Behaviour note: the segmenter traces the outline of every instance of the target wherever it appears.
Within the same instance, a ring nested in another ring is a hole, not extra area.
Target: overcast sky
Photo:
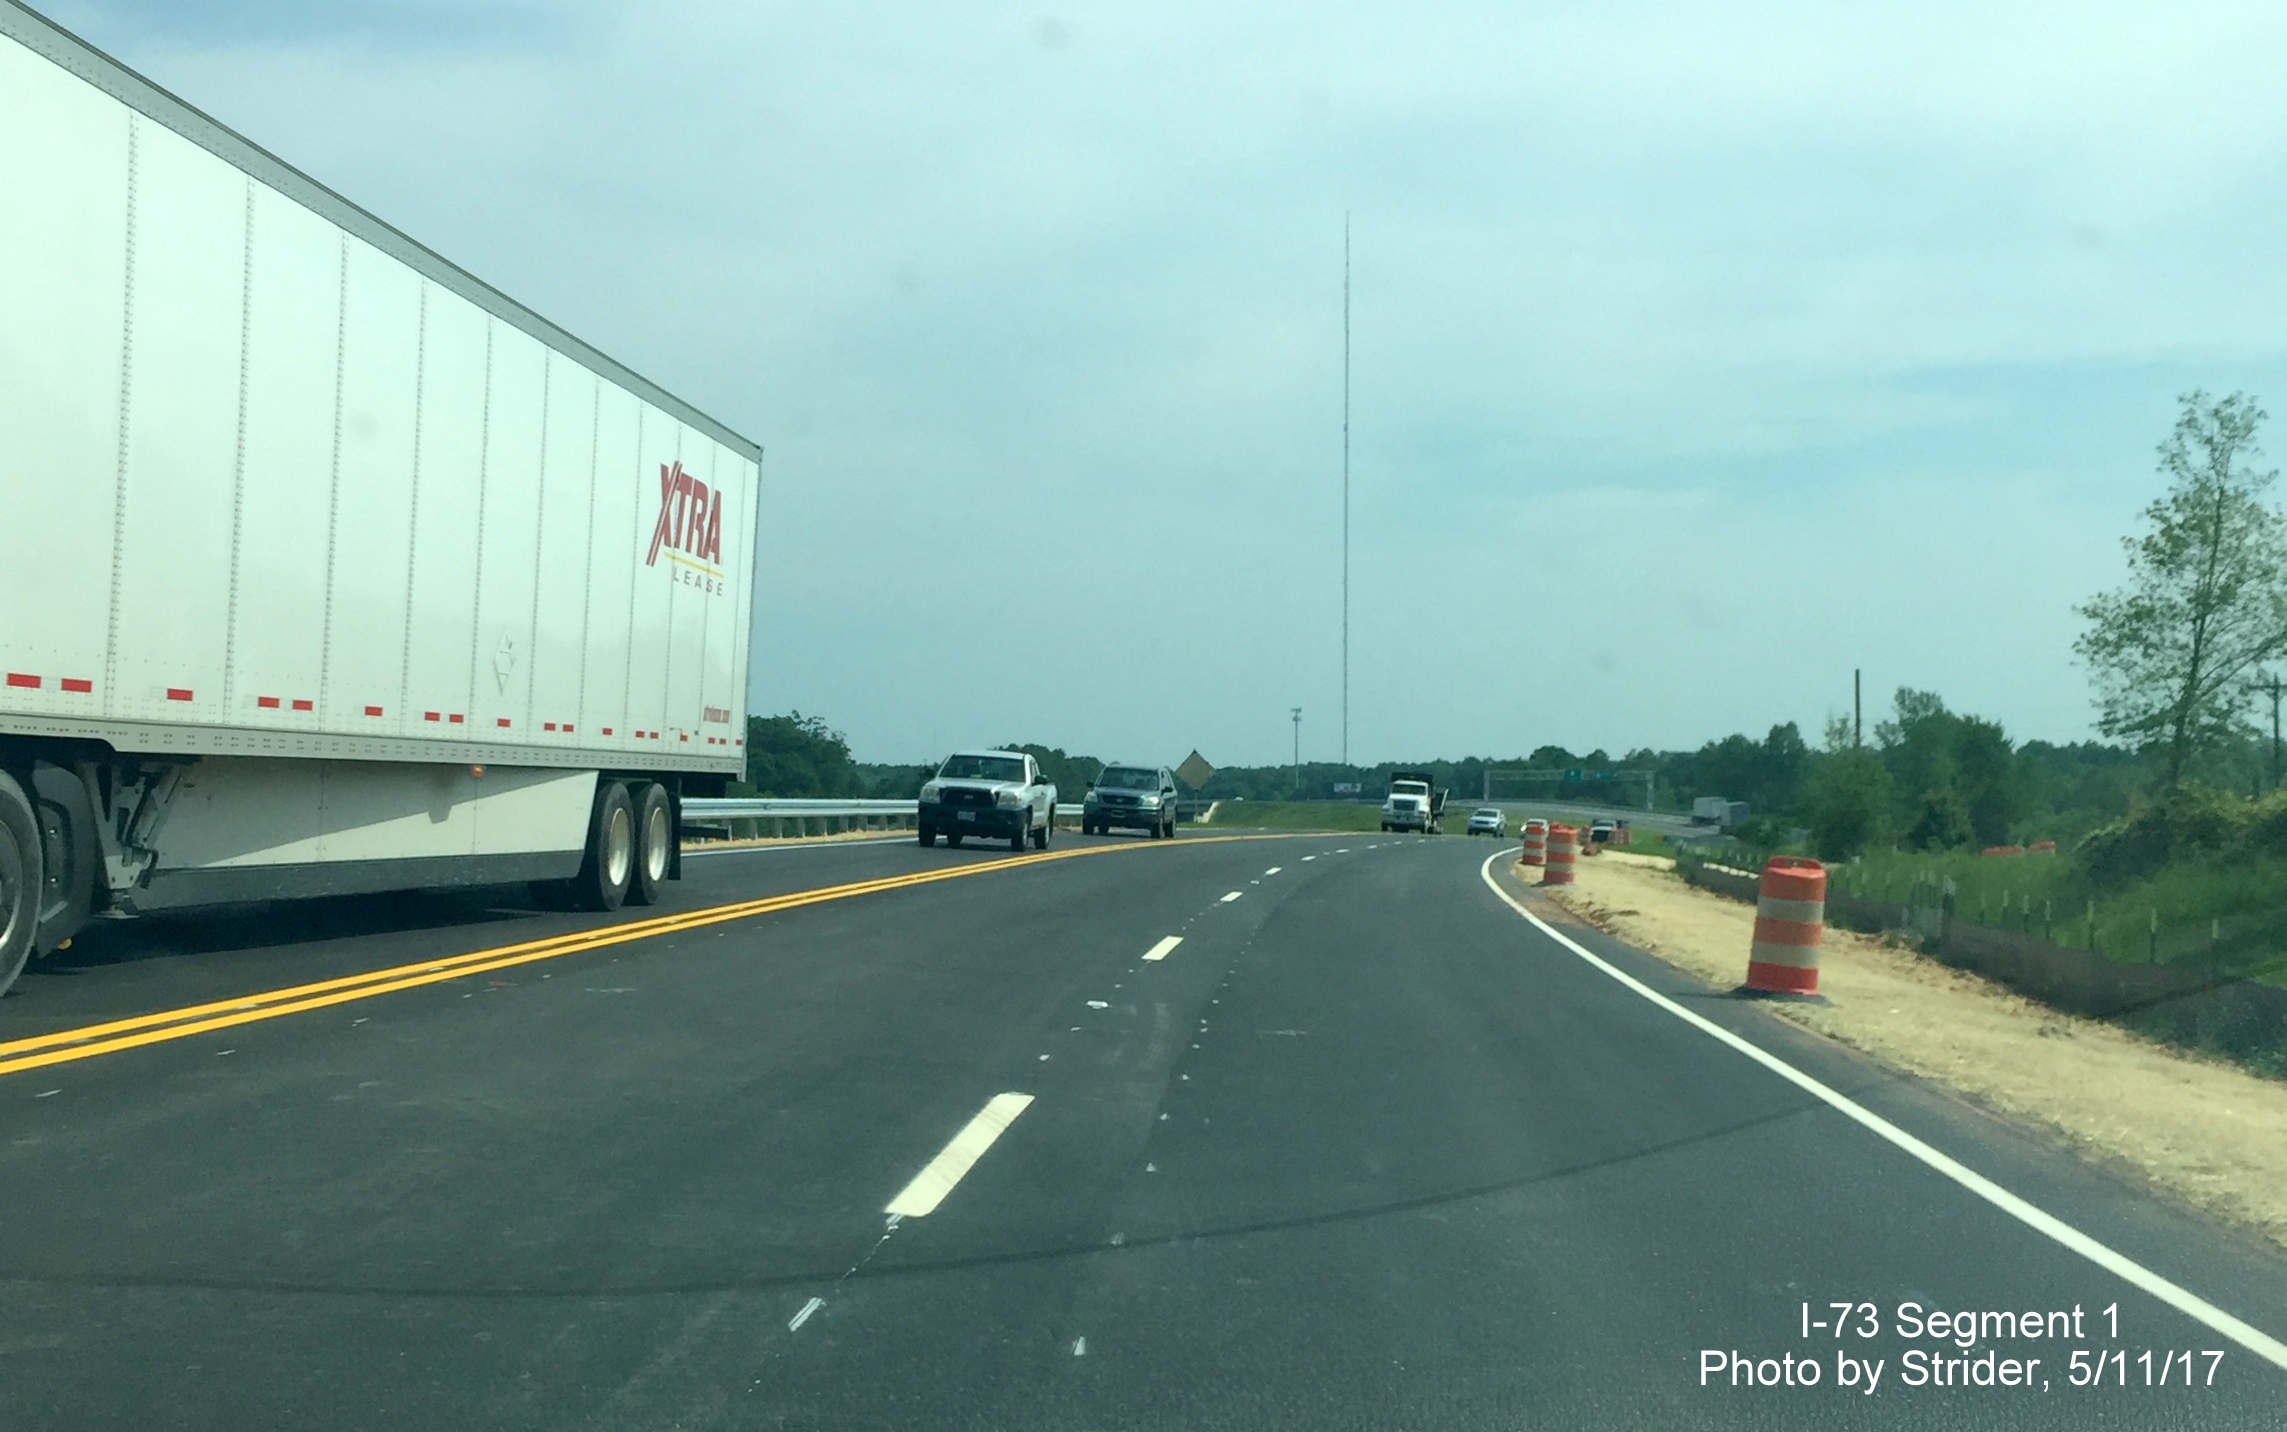
[[[444,4],[374,0],[49,0],[46,12],[154,79],[767,447],[752,709],[823,715],[869,760],[920,759],[954,745],[1023,738],[1125,759],[1285,760],[1296,705],[1306,759],[1340,754],[1343,216],[1353,228],[1351,755],[1357,760],[1696,743],[1847,710],[1854,665],[1874,695],[1908,683],[2052,740],[2090,732],[2072,604],[2121,578],[2118,540],[2158,489],[2152,457],[2184,388],[2249,389],[2287,412],[2287,5],[2250,4],[1190,5]]]

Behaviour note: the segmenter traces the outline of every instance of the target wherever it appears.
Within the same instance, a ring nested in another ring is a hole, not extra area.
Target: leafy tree
[[[1046,779],[1057,786],[1059,801],[1078,802],[1105,766],[1105,762],[1094,757],[1069,755],[1062,749],[1027,743],[1013,743],[999,749],[1026,752],[1034,757]]]
[[[1804,812],[1811,830],[1813,851],[1821,860],[1843,860],[1859,854],[1880,839],[1887,828],[1891,796],[1890,773],[1881,758],[1873,750],[1848,746],[1818,754],[1809,761],[1803,789]]]
[[[1974,837],[1969,807],[1958,790],[1950,784],[1934,787],[1924,792],[1918,803],[1914,819],[1903,834],[1904,844],[1913,850],[1942,851],[1970,845]]]
[[[1893,717],[1877,722],[1873,737],[1893,780],[1893,787],[1909,801],[1918,802],[1925,793],[1954,785],[1958,772],[1956,753],[1960,721],[1936,693],[1901,686],[1893,696]]]
[[[856,768],[858,783],[867,799],[911,800],[917,796],[920,788],[935,772],[936,766],[869,763],[859,763]]]
[[[2213,402],[2204,391],[2182,395],[2182,410],[2172,435],[2159,447],[2160,469],[2170,480],[2169,490],[2146,509],[2147,532],[2122,539],[2131,573],[2126,587],[2098,595],[2077,609],[2090,625],[2074,645],[2096,681],[2101,730],[2163,753],[2163,787],[2174,790],[2195,758],[2224,743],[2245,725],[2243,676],[2287,641],[2287,535],[2280,516],[2262,500],[2277,474],[2249,466],[2259,453],[2255,434],[2266,413],[2244,393]]]
[[[855,796],[860,784],[845,736],[829,728],[824,720],[794,712],[784,716],[748,718],[747,780],[759,795],[793,798]]]
[[[1976,841],[1991,845],[2005,844],[2024,805],[2024,783],[2015,763],[2012,743],[1998,722],[1951,712],[1937,693],[1900,687],[1894,696],[1892,718],[1877,723],[1875,738],[1896,790],[1912,803],[1906,815],[1906,841],[1917,848],[1950,848]]]
[[[1962,717],[1956,732],[1955,755],[1958,783],[1965,814],[1976,841],[1985,846],[2006,845],[2023,806],[2023,783],[2014,762],[2012,745],[1999,723],[1975,717]]]
[[[1794,810],[1799,801],[1807,746],[1794,722],[1773,726],[1761,743],[1739,733],[1706,744],[1695,752],[1667,757],[1662,772],[1680,800],[1696,796],[1720,796],[1746,801],[1754,812]]]

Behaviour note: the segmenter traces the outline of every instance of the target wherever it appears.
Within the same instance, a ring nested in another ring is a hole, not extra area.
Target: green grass
[[[1225,801],[1216,809],[1215,827],[1376,832],[1380,829],[1379,805],[1342,802],[1287,802]]]
[[[1903,901],[1917,883],[1935,885],[1950,877],[1956,883],[1955,917],[1973,924],[2023,930],[2078,948],[2091,947],[2121,960],[2210,963],[2267,975],[2273,982],[2287,966],[2287,859],[2271,856],[2215,856],[2179,860],[2145,879],[2113,887],[2096,887],[2071,859],[2059,856],[1986,857],[1969,853],[1923,854],[1871,854],[1855,865],[1831,867],[1833,888],[1878,900]]]

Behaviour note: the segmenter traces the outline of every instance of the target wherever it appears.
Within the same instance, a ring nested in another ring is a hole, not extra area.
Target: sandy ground
[[[1772,1012],[1919,1076],[1934,1079],[2013,1119],[2054,1130],[2089,1156],[2130,1170],[2194,1206],[2251,1228],[2287,1248],[2287,1085],[2155,1044],[2109,1025],[2062,1014],[1885,940],[1829,928],[1822,947],[1820,985],[1829,1005],[1771,1003]],[[1753,926],[1753,907],[1686,885],[1663,860],[1614,853],[1579,862],[1573,890],[1544,892],[1584,919],[1722,989],[1743,981]]]

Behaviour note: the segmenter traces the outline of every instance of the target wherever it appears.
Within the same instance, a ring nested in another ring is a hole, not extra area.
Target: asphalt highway
[[[2276,1428],[2287,1424],[2287,1374],[2214,1320],[2287,1336],[2287,1261],[1941,1092],[1820,1042],[1576,924],[1514,882],[1491,842],[1373,835],[1210,838],[1061,838],[1045,856],[885,841],[695,855],[663,906],[607,917],[552,914],[486,895],[345,901],[106,927],[23,979],[0,1012],[0,1428],[187,1428]],[[1927,1312],[2036,1314],[2040,1336],[1929,1337]],[[2097,1386],[2071,1386],[2073,1353],[2108,1359]]]

